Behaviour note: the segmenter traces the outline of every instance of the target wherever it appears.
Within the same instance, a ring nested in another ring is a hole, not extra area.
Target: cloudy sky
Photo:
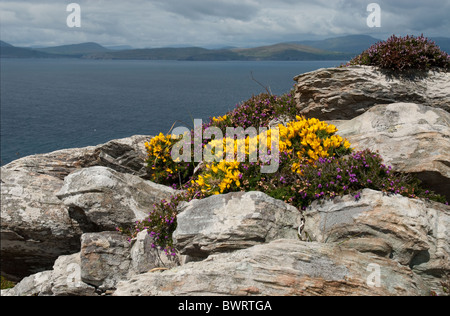
[[[0,36],[2,40],[17,46],[52,46],[85,42],[97,42],[103,45],[129,45],[137,48],[173,46],[189,46],[193,45],[207,47],[231,46],[248,47],[287,41],[297,41],[309,39],[319,39],[352,34],[368,34],[383,40],[392,34],[402,35],[411,34],[419,35],[423,33],[427,36],[447,36],[450,29],[450,0],[320,0],[315,1],[307,0],[128,0],[0,0]],[[68,28],[66,21],[70,12],[65,11],[70,2],[77,2],[81,8],[81,28]],[[367,24],[367,5],[375,1],[381,7],[381,28],[370,28]]]

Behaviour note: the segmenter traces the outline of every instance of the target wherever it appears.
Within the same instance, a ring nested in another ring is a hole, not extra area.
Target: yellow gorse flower
[[[310,163],[312,163],[320,158],[325,158],[332,154],[333,150],[344,146],[346,150],[350,148],[350,143],[338,135],[333,135],[337,132],[337,128],[334,125],[328,124],[315,118],[307,119],[303,117],[297,116],[295,121],[288,123],[287,126],[279,125],[280,133],[280,151],[285,152],[300,160],[305,159]],[[294,172],[301,173],[300,165],[298,162],[294,162],[292,166],[292,171]]]
[[[285,125],[279,125],[279,151],[287,154],[290,159],[290,167],[292,172],[302,174],[302,166],[309,163],[313,163],[320,158],[325,158],[335,154],[337,149],[341,148],[350,149],[350,143],[339,135],[335,135],[337,129],[334,125],[328,124],[315,118],[307,119],[298,115],[295,120]],[[214,161],[206,165],[205,169],[197,180],[192,180],[192,184],[199,188],[201,192],[207,195],[220,194],[240,189],[243,175],[240,169],[241,163],[237,161],[239,149],[245,148],[245,161],[249,161],[250,155],[258,152],[258,148],[262,139],[267,139],[267,148],[271,149],[271,129],[254,137],[247,136],[243,138],[221,138],[210,141],[204,149],[210,151]],[[167,173],[172,174],[179,171],[174,165],[168,166],[168,161],[172,162],[170,150],[175,141],[171,136],[160,133],[149,142],[145,144],[150,161],[154,160],[156,165]],[[213,118],[213,122],[221,122],[227,119],[227,115],[219,118]],[[230,145],[233,159],[232,161],[226,154]]]

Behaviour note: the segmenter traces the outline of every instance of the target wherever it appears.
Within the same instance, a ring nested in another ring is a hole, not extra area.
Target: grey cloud
[[[325,0],[312,1],[308,0],[137,0],[128,1],[108,0],[73,0],[65,2],[53,0],[1,0],[0,5],[0,33],[2,40],[25,46],[30,45],[54,45],[74,43],[85,41],[95,41],[105,45],[111,44],[115,45],[124,44],[140,47],[152,47],[176,45],[197,45],[201,46],[216,45],[251,46],[276,42],[328,37],[351,34],[371,34],[376,37],[385,38],[391,34],[423,33],[429,36],[446,36],[450,27],[450,19],[446,16],[450,9],[450,0],[431,0],[427,1],[409,0],[372,0],[368,1],[352,0],[329,1]],[[78,2],[82,8],[82,27],[78,29],[69,29],[65,24],[66,15],[65,6],[70,2]],[[367,13],[366,8],[369,2],[378,2],[382,10],[382,27],[378,29],[368,28],[366,24]]]

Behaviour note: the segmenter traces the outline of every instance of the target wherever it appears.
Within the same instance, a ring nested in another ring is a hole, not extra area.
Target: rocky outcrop
[[[304,214],[305,223],[302,233],[303,240],[294,235],[297,229],[288,223],[289,238],[275,238],[257,243],[241,243],[239,251],[233,247],[221,249],[206,247],[202,248],[203,260],[189,262],[182,265],[177,261],[158,261],[163,255],[151,245],[151,238],[145,230],[131,243],[127,243],[124,236],[116,233],[85,234],[82,238],[82,252],[73,256],[60,258],[52,271],[43,272],[23,280],[15,289],[2,292],[2,295],[16,295],[20,293],[39,295],[61,295],[77,293],[81,295],[113,294],[117,296],[160,295],[387,295],[429,295],[433,292],[444,294],[441,282],[450,272],[449,260],[450,206],[397,196],[387,196],[372,190],[364,190],[357,202],[352,195],[320,203],[314,203]],[[236,193],[223,198],[223,212],[255,214],[247,220],[264,225],[260,220],[266,209],[277,212],[278,221],[267,220],[280,223],[272,227],[273,236],[283,236],[287,231],[280,219],[294,216],[290,206],[274,203],[262,193],[253,192],[245,194]],[[190,209],[188,203],[177,222],[183,228],[191,223],[202,222],[202,216]],[[180,249],[191,255],[189,249],[198,249],[198,242],[203,239],[205,230],[196,230],[198,235],[186,241]],[[255,235],[251,225],[244,229],[241,220],[236,220],[241,240],[250,240]],[[61,276],[61,261],[68,267],[67,258],[79,266],[79,278],[75,278],[75,270],[67,268],[65,277]],[[219,236],[225,236],[231,228],[218,220],[216,227],[208,228]],[[248,211],[248,202],[242,203],[245,199],[265,202],[258,211]],[[207,199],[201,209],[206,210],[213,200]],[[194,226],[209,227],[199,224]]]
[[[380,192],[367,189],[362,192],[361,198],[357,202],[351,195],[322,203],[315,202],[305,213],[305,226],[304,233],[307,239],[323,243],[337,243],[342,247],[353,249],[363,253],[371,253],[381,257],[390,259],[406,267],[410,267],[412,273],[416,274],[422,278],[422,283],[428,288],[434,290],[440,290],[440,279],[450,274],[450,208],[440,203],[428,202],[396,195],[388,196]]]
[[[81,238],[81,251],[72,255],[61,256],[56,260],[52,270],[40,272],[25,278],[12,289],[2,291],[2,296],[92,296],[112,294],[120,281],[129,279],[138,274],[144,273],[156,268],[165,269],[179,265],[178,260],[165,258],[163,251],[151,246],[154,241],[146,231],[142,231],[137,237],[130,241],[122,234],[115,232],[107,232],[83,234]]]
[[[390,165],[397,171],[416,175],[423,183],[424,187],[446,196],[450,202],[450,113],[438,108],[409,103],[397,103],[391,104],[374,106],[365,113],[349,121],[333,122],[339,130],[338,134],[348,139],[356,150],[370,149],[375,152],[379,152],[383,158],[386,165]]]
[[[125,227],[132,224],[137,220],[141,220],[145,218],[151,210],[152,205],[164,198],[168,199],[176,192],[168,187],[144,180],[136,176],[117,172],[111,169],[104,167],[90,167],[74,172],[65,178],[63,186],[55,195],[69,208],[69,212],[77,212],[82,214],[87,226],[95,227],[97,231],[115,230],[116,226]]]
[[[334,244],[309,243],[293,240],[280,239],[267,244],[263,244],[226,254],[213,255],[201,262],[192,262],[172,270],[161,272],[152,272],[136,276],[127,281],[120,282],[113,296],[165,296],[169,295],[182,296],[207,296],[224,295],[247,296],[324,295],[346,296],[351,295],[429,295],[428,290],[417,276],[407,267],[399,265],[388,259],[362,253]],[[372,280],[372,267],[378,267],[382,272],[379,283]]]
[[[177,228],[173,235],[175,245],[179,252],[194,259],[203,259],[212,254],[224,252],[231,252],[235,250],[248,248],[257,244],[266,243],[274,240],[286,238],[297,239],[297,230],[301,223],[302,216],[297,209],[282,202],[274,199],[261,192],[240,192],[214,196],[201,200],[194,200],[181,206],[177,218]]]
[[[50,269],[58,256],[72,254],[80,250],[80,237],[83,233],[114,229],[115,226],[130,223],[143,217],[158,198],[167,198],[174,191],[141,179],[138,175],[143,175],[145,164],[145,141],[150,137],[142,136],[135,136],[128,139],[116,140],[94,147],[64,150],[48,154],[26,157],[13,162],[1,168],[1,274],[12,280],[16,280],[37,272]],[[109,166],[95,169],[82,169],[93,165]],[[134,174],[118,173],[126,171]],[[127,198],[122,194],[128,191]],[[99,207],[106,208],[99,211]],[[122,193],[114,190],[120,189]]]
[[[438,203],[434,203],[397,196],[386,196],[376,191],[364,190],[358,202],[351,195],[323,203],[314,203],[305,214],[304,242],[294,239],[280,239],[229,253],[211,255],[202,262],[192,262],[172,270],[155,273],[145,273],[119,283],[114,295],[303,295],[429,295],[432,291],[443,294],[441,283],[450,272],[449,260],[450,252],[450,207]],[[180,218],[181,225],[194,221],[196,216]]]
[[[154,202],[171,197],[173,190],[146,181],[144,137],[138,136],[94,147],[70,150],[24,158],[2,167],[1,258],[2,275],[20,278],[27,276],[13,289],[2,291],[2,295],[134,295],[416,295],[444,294],[441,282],[450,282],[450,208],[443,204],[364,190],[357,201],[352,195],[315,203],[303,213],[283,202],[271,198],[260,192],[237,192],[181,204],[173,238],[179,257],[166,257],[145,229],[132,240],[112,230],[119,225],[128,225],[146,215]],[[399,171],[417,175],[428,188],[449,196],[450,137],[449,96],[449,75],[442,72],[423,74],[413,80],[385,75],[368,66],[320,70],[298,77],[297,97],[300,112],[324,120],[333,120],[342,136],[348,138],[355,149],[379,151],[386,163]]]
[[[300,114],[324,120],[350,120],[362,114],[373,106],[379,104],[386,104],[402,102],[414,103],[437,108],[450,112],[450,73],[435,71],[430,71],[426,73],[417,72],[412,74],[408,77],[395,75],[381,71],[369,66],[353,66],[351,67],[322,69],[301,75],[294,78],[297,82],[296,93],[297,106]]]
[[[2,171],[9,170],[21,171],[32,174],[44,174],[62,180],[68,175],[76,170],[93,166],[102,166],[110,168],[119,172],[133,174],[145,178],[147,171],[145,166],[146,154],[145,144],[153,137],[149,136],[137,135],[128,138],[113,140],[101,145],[79,148],[74,148],[61,150],[45,154],[41,154],[25,157],[14,161],[7,165],[2,167]]]

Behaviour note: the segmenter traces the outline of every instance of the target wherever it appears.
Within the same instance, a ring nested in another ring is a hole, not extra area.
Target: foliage
[[[0,276],[0,289],[4,290],[5,289],[13,288],[15,285],[15,283],[14,283],[10,281],[9,281],[2,276]]]
[[[300,175],[291,176],[286,179],[291,185],[289,194],[291,202],[299,208],[304,209],[316,200],[325,199],[333,199],[338,196],[348,195],[350,194],[354,196],[357,201],[360,197],[361,191],[365,189],[371,189],[381,191],[387,194],[397,194],[412,198],[422,198],[445,203],[445,198],[441,196],[422,188],[418,180],[409,175],[394,172],[391,167],[384,165],[381,157],[378,153],[374,153],[369,150],[365,150],[342,157],[319,158],[315,163],[305,165]]]
[[[145,220],[137,222],[132,229],[118,229],[133,238],[141,231],[146,229],[155,240],[154,247],[165,251],[167,255],[175,255],[171,234],[176,228],[177,208],[181,202],[205,198],[212,195],[238,191],[262,191],[274,198],[282,200],[300,209],[306,209],[312,202],[350,194],[359,199],[362,190],[366,188],[377,190],[390,194],[398,194],[411,198],[421,198],[444,203],[445,198],[422,188],[419,181],[411,176],[394,172],[391,167],[385,166],[380,155],[368,150],[352,153],[351,144],[337,134],[338,130],[335,126],[314,118],[295,116],[295,104],[292,92],[279,97],[263,94],[253,97],[222,117],[212,117],[209,122],[201,126],[203,131],[210,127],[217,127],[226,135],[226,127],[241,127],[245,129],[255,126],[267,126],[279,117],[289,118],[290,122],[285,125],[279,124],[279,167],[276,173],[265,174],[261,173],[261,167],[267,163],[259,151],[259,158],[253,162],[250,158],[251,153],[256,150],[256,145],[265,139],[270,153],[272,135],[270,130],[254,135],[246,135],[242,139],[236,136],[202,141],[202,150],[218,160],[201,164],[199,171],[194,175],[195,163],[173,161],[170,154],[173,147],[180,139],[161,134],[154,138],[146,145],[148,154],[148,165],[151,172],[153,181],[184,190],[167,201],[163,200],[155,205]],[[234,147],[234,160],[224,160],[227,146]],[[245,160],[238,159],[237,148],[244,147]],[[191,130],[191,146],[196,135]]]
[[[177,225],[176,219],[178,206],[181,202],[191,200],[193,197],[186,192],[172,196],[169,201],[166,200],[162,200],[158,203],[154,204],[152,209],[148,217],[141,221],[137,221],[133,227],[129,228],[125,228],[117,227],[116,230],[129,236],[129,240],[136,237],[142,231],[146,230],[150,236],[154,238],[153,241],[152,248],[158,249],[165,252],[166,256],[175,256],[175,250],[173,247],[172,234],[175,230]]]
[[[176,188],[177,186],[181,187],[181,183],[184,183],[194,171],[194,164],[190,162],[175,162],[171,157],[171,152],[174,145],[178,140],[177,138],[173,138],[172,135],[165,135],[161,133],[145,144],[148,156],[147,157],[147,165],[151,175],[151,180],[154,182],[166,185],[170,185]]]
[[[380,42],[372,46],[361,54],[350,61],[348,65],[362,65],[375,66],[384,69],[402,72],[411,69],[428,70],[434,68],[441,68],[446,70],[450,70],[450,55],[442,50],[432,41],[422,35],[418,37],[413,36],[399,37],[393,35],[386,41]]]

